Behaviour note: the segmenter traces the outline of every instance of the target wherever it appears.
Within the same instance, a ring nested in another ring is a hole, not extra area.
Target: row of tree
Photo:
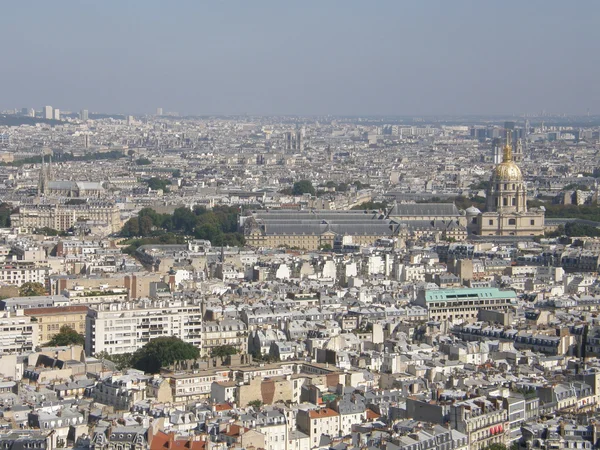
[[[343,182],[337,183],[333,181],[329,181],[319,187],[320,189],[315,188],[310,180],[301,180],[294,183],[292,187],[286,187],[279,192],[288,195],[300,196],[305,194],[309,194],[312,196],[317,196],[328,193],[323,188],[333,189],[334,187],[336,192],[347,192],[350,188],[351,185]],[[355,181],[351,184],[358,189],[362,189],[370,187],[370,186],[359,181]]]
[[[121,237],[138,238],[130,244],[159,243],[180,243],[178,237],[185,236],[192,236],[196,238],[209,240],[215,246],[225,245],[234,246],[239,246],[244,244],[243,234],[238,232],[238,218],[239,212],[236,207],[218,206],[211,210],[198,206],[193,211],[184,207],[178,208],[171,214],[161,214],[150,208],[143,208],[137,217],[129,219],[121,230]]]

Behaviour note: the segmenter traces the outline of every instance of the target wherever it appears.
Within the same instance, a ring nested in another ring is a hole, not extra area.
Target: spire
[[[504,148],[503,159],[504,163],[513,161],[512,160],[512,137],[511,132],[510,130],[506,130],[506,144]]]
[[[38,195],[40,195],[45,194],[46,190],[46,171],[44,155],[44,151],[42,149],[41,160],[41,168],[39,176],[38,185]]]
[[[47,181],[49,181],[53,180],[53,176],[52,159],[52,154],[50,154],[49,157],[47,172]]]

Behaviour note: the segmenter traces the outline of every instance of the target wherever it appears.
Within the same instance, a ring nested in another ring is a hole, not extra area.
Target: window
[[[533,225],[531,226],[535,225],[535,220],[531,219],[533,220],[530,220],[530,225]]]
[[[508,198],[503,198],[503,206],[508,206]]]
[[[509,225],[516,225],[516,219],[509,219],[508,222]]]
[[[489,221],[489,225],[493,225],[493,221],[491,218]]]
[[[512,206],[516,206],[516,198],[513,197],[512,200]]]

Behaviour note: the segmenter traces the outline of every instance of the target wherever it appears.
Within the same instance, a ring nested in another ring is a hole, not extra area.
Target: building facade
[[[472,321],[477,320],[479,310],[484,309],[503,311],[507,310],[516,300],[516,293],[513,291],[502,291],[497,288],[461,288],[457,289],[446,289],[424,290],[420,291],[417,295],[416,304],[428,308],[430,320],[439,321],[462,322],[468,320]]]

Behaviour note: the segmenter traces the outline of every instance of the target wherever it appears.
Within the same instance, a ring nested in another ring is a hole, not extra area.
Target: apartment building
[[[321,408],[312,410],[302,410],[298,411],[297,420],[297,425],[299,430],[309,435],[311,447],[318,447],[322,435],[326,435],[332,437],[338,437],[340,433],[340,417],[339,413],[329,408]]]
[[[67,326],[82,334],[85,334],[85,324],[88,307],[81,305],[76,305],[72,306],[51,307],[43,308],[31,308],[24,310],[24,315],[30,318],[38,323],[39,335],[39,342],[43,344],[51,340],[60,330],[61,326]]]
[[[168,380],[171,387],[174,402],[186,402],[190,400],[206,398],[210,396],[211,392],[211,387],[213,383],[220,383],[228,381],[230,377],[230,370],[226,367],[221,368],[198,371],[190,373],[176,373],[163,375]]]
[[[31,320],[31,318],[20,314],[13,314],[7,311],[2,311],[0,314],[0,354],[24,353],[33,351],[38,344],[39,340],[39,328],[37,323]]]
[[[32,262],[27,262],[13,261],[15,262],[6,263],[0,266],[0,283],[9,284],[20,286],[28,282],[34,282],[43,284],[45,286],[47,282],[50,268],[46,266],[42,266]]]
[[[85,348],[87,356],[103,352],[111,354],[118,354],[134,352],[152,339],[163,336],[174,336],[200,347],[202,343],[202,307],[198,304],[189,304],[183,301],[165,301],[123,302],[98,304],[89,310],[86,319],[86,339]]]
[[[507,310],[516,300],[516,293],[513,291],[502,291],[497,288],[460,288],[454,289],[421,290],[417,295],[416,304],[427,308],[429,312],[429,319],[436,321],[455,321],[476,320],[478,315],[478,311],[482,309],[501,311]]]

